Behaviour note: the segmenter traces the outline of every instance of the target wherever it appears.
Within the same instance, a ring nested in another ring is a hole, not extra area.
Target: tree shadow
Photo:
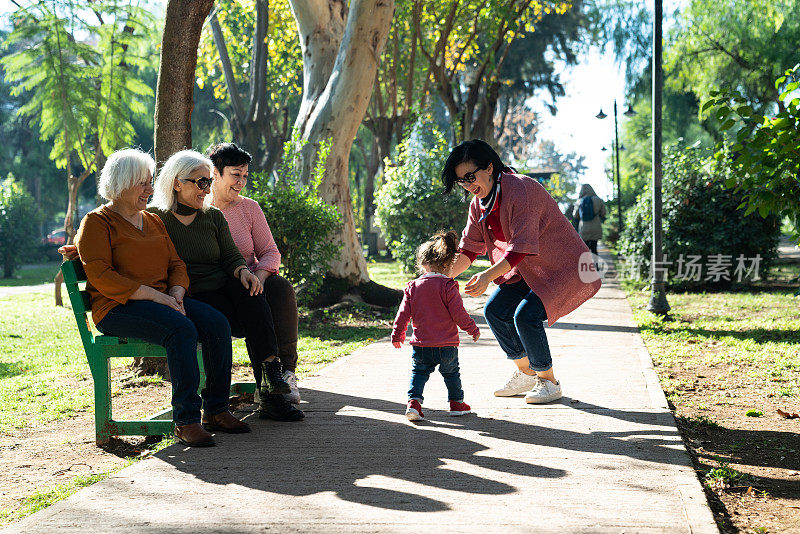
[[[331,491],[344,500],[392,510],[435,512],[450,509],[446,503],[425,495],[420,486],[480,495],[502,495],[518,492],[519,488],[497,480],[491,473],[506,473],[531,479],[560,478],[568,474],[565,470],[520,460],[486,455],[489,448],[481,442],[488,437],[523,445],[536,445],[576,452],[628,457],[647,462],[684,465],[687,459],[675,447],[681,443],[669,412],[628,412],[609,410],[602,414],[651,427],[624,431],[568,430],[474,415],[452,418],[445,412],[426,408],[426,421],[413,425],[404,418],[405,404],[305,388],[302,396],[309,401],[306,420],[298,423],[253,422],[254,433],[238,436],[217,435],[219,447],[203,450],[191,450],[191,459],[173,446],[155,455],[178,469],[212,484],[238,484],[265,492],[301,496]]]
[[[0,362],[0,379],[13,377],[21,375],[25,373],[27,369],[19,364],[15,362]]]

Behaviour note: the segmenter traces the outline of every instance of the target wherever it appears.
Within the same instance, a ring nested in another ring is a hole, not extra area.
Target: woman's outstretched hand
[[[262,293],[263,287],[258,277],[251,272],[248,268],[242,268],[239,273],[239,278],[243,286],[248,289],[251,296],[254,296]]]
[[[402,342],[396,341],[394,342],[392,342],[393,347],[397,349],[400,349],[402,346]]]
[[[488,287],[492,279],[487,274],[487,270],[472,276],[465,286],[464,290],[467,295],[475,297],[482,295]]]

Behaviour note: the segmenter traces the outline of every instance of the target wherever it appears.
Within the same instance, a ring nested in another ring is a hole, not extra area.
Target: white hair
[[[213,164],[211,160],[194,150],[182,150],[172,155],[160,170],[155,182],[153,199],[150,205],[165,211],[171,211],[177,203],[174,187],[176,180],[187,178],[196,170],[202,168],[208,169],[209,175],[213,177]],[[209,204],[211,195],[207,195],[205,209]]]
[[[150,155],[138,149],[124,149],[115,152],[109,156],[101,172],[98,187],[98,194],[112,202],[121,196],[122,192],[148,180],[148,171],[152,175],[155,171],[155,161]]]

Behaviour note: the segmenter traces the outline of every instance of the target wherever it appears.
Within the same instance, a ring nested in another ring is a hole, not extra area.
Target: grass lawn
[[[794,288],[739,292],[667,294],[672,309],[667,319],[645,311],[649,296],[648,292],[628,287],[628,298],[638,324],[699,475],[703,481],[717,520],[723,532],[785,532],[800,524],[800,510],[795,506],[800,496],[800,419],[785,419],[778,414],[778,409],[790,412],[800,411],[800,330],[799,297],[793,297]]]
[[[61,261],[54,261],[46,263],[22,266],[15,271],[12,278],[0,278],[0,287],[10,287],[17,286],[36,285],[53,282],[55,276],[60,268]]]

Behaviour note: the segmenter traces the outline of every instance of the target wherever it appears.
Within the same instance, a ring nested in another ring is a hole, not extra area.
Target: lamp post
[[[663,315],[667,313],[670,309],[666,296],[662,269],[658,268],[663,261],[662,238],[662,199],[661,195],[662,177],[662,94],[663,80],[662,57],[662,0],[654,0],[653,66],[652,71],[652,173],[653,247],[651,261],[652,280],[651,295],[647,308],[651,312]]]
[[[613,105],[614,125],[614,152],[615,162],[617,193],[618,223],[618,233],[621,233],[623,228],[621,198],[620,171],[619,154],[620,150],[618,134],[618,125],[617,102],[615,98]],[[623,115],[630,117],[636,114],[630,105]],[[601,120],[607,117],[601,108],[596,117]]]

